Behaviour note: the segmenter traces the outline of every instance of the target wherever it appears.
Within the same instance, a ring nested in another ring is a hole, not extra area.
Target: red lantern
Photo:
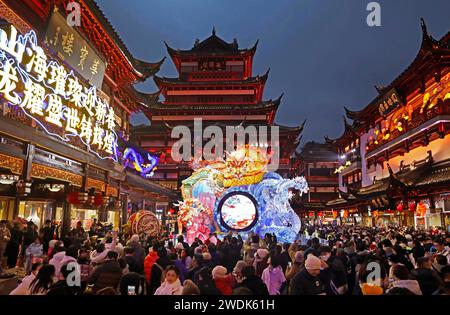
[[[415,212],[415,205],[416,204],[412,203],[410,204],[409,205],[409,211],[411,212]]]
[[[403,212],[403,205],[400,203],[397,207],[397,211],[399,212]]]
[[[102,206],[103,204],[103,197],[101,193],[97,193],[95,196],[94,203],[95,206]]]
[[[80,204],[80,202],[78,196],[78,192],[70,192],[67,196],[66,200],[67,200],[68,203],[76,205]]]

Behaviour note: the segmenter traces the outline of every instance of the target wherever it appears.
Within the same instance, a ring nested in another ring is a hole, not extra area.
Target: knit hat
[[[227,269],[224,267],[219,265],[219,266],[214,267],[212,271],[212,275],[213,279],[216,279],[225,277],[227,273]]]
[[[306,260],[305,262],[305,266],[306,270],[316,270],[321,268],[321,260],[315,256],[313,255],[308,255]]]
[[[235,267],[234,268],[233,272],[241,273],[243,268],[247,266],[247,263],[245,261],[241,260],[237,262]]]

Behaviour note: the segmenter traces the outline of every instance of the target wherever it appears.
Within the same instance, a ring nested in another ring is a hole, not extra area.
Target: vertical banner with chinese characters
[[[0,29],[0,99],[20,108],[30,118],[49,134],[72,144],[75,138],[79,140],[87,147],[89,151],[104,159],[108,158],[117,161],[117,144],[116,123],[114,111],[107,101],[97,96],[97,87],[81,83],[73,71],[68,69],[54,60],[50,59],[38,44],[35,32],[31,31],[23,36],[19,34],[13,25],[6,30]]]
[[[106,69],[106,63],[96,51],[90,45],[78,31],[77,29],[68,25],[65,17],[59,12],[59,11],[54,10],[49,20],[45,35],[45,43],[49,48],[57,53],[59,57],[72,67],[76,71],[92,84],[101,89],[105,71]]]

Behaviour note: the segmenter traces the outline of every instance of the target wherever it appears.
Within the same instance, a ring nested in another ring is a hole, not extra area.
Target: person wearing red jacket
[[[219,265],[219,266],[214,267],[212,271],[212,275],[216,288],[224,295],[231,295],[233,290],[232,289],[232,277],[231,275],[227,275],[227,269],[224,267]]]
[[[152,244],[152,248],[147,255],[144,260],[144,272],[147,283],[150,284],[151,278],[151,273],[152,267],[156,261],[157,259],[158,261],[159,257],[157,253],[159,247],[159,243],[156,241]]]

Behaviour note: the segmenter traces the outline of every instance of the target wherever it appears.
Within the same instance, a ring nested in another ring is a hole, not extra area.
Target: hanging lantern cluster
[[[101,193],[95,193],[91,194],[87,192],[78,192],[74,191],[69,193],[68,192],[66,199],[69,204],[78,205],[83,205],[99,207],[102,206],[107,206],[114,201],[114,205],[117,209],[121,207],[121,200],[114,200],[115,197],[105,196]]]

